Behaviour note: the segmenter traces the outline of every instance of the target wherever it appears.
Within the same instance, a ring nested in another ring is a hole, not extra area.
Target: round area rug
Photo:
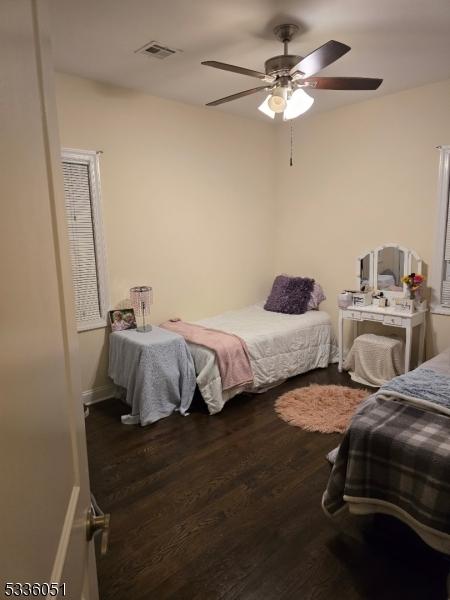
[[[308,431],[315,431],[325,433],[337,432],[342,433],[347,429],[352,416],[360,402],[370,394],[366,389],[355,389],[344,386],[312,384],[308,387],[298,388],[287,393],[278,398],[275,403],[275,410],[281,418],[289,424],[302,428]]]

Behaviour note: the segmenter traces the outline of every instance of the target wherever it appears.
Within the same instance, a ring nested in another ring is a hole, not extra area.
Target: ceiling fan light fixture
[[[282,113],[285,109],[287,107],[287,103],[285,99],[283,97],[275,95],[276,96],[273,95],[269,97],[268,101],[268,105],[273,112],[278,113]]]
[[[274,119],[275,115],[275,113],[269,106],[269,99],[273,96],[269,95],[268,95],[258,108],[261,112],[262,112],[267,116],[273,119]]]
[[[276,113],[282,113],[286,108],[287,104],[288,88],[279,86],[275,88],[272,93],[268,100],[268,105],[270,109]]]
[[[284,111],[283,116],[283,120],[290,120],[296,118],[302,114],[309,110],[314,102],[314,98],[308,95],[303,89],[299,88],[293,93],[287,103],[286,109]]]

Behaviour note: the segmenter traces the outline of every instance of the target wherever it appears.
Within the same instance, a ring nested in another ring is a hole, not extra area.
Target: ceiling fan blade
[[[300,71],[303,75],[308,76],[312,75],[316,73],[332,63],[348,52],[351,48],[347,45],[334,40],[331,40],[326,43],[312,52],[304,58],[294,67],[290,71],[291,75],[298,71]]]
[[[200,64],[236,73],[253,77],[270,82],[274,81],[275,78],[271,76],[264,73],[252,70],[229,64],[216,61],[205,61]]]
[[[384,79],[357,77],[311,77],[300,80],[303,83],[310,83],[312,88],[319,89],[342,90],[376,90],[381,84]]]
[[[219,105],[226,102],[232,101],[236,99],[250,95],[257,92],[271,89],[263,85],[258,87],[254,88],[234,94],[228,96],[208,103],[207,102],[206,106],[214,106]]]

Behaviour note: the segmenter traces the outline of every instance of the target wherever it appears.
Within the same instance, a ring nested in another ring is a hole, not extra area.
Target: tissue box
[[[356,292],[354,293],[353,294],[353,305],[356,306],[367,306],[372,304],[372,292]]]

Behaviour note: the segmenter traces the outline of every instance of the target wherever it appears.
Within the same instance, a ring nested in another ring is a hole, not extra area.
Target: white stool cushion
[[[355,339],[352,347],[344,363],[344,369],[348,370],[352,379],[365,385],[376,387],[380,386],[394,377],[404,373],[404,345],[402,341],[396,337],[390,337],[371,334],[363,334]]]

